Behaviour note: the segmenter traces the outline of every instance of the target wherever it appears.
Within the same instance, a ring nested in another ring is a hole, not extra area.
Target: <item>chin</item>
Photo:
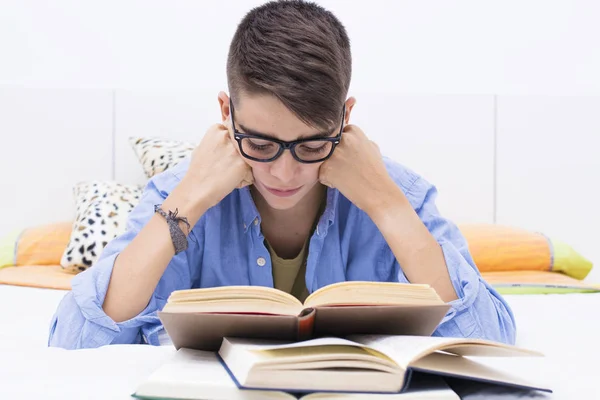
[[[271,194],[266,194],[265,199],[271,208],[278,210],[287,210],[292,208],[297,205],[299,201],[302,197],[299,192],[299,196],[295,196],[287,198],[282,198],[275,196]]]
[[[292,196],[288,197],[281,197],[274,194],[270,192],[260,185],[258,185],[257,188],[261,195],[269,206],[274,209],[284,211],[292,208],[298,204],[306,194],[306,190],[302,190]]]

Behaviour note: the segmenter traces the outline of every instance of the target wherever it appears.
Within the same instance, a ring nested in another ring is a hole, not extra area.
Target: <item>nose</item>
[[[293,157],[290,151],[285,150],[283,154],[271,163],[270,174],[277,178],[282,182],[290,182],[294,176],[296,168],[298,163]]]

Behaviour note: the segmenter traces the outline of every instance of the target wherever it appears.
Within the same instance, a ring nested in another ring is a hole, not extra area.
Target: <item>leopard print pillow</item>
[[[61,258],[61,266],[66,270],[73,273],[84,271],[95,263],[108,242],[125,232],[127,219],[130,212],[139,202],[143,188],[136,185],[126,185],[113,182],[91,181],[77,184],[73,189],[76,205],[76,212],[69,243]]]
[[[147,177],[151,178],[155,175],[175,166],[184,159],[190,156],[195,146],[193,143],[157,138],[152,138],[130,137],[129,141],[141,164]]]

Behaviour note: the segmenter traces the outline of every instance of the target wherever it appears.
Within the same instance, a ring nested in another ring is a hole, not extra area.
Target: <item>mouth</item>
[[[302,186],[292,189],[281,189],[271,188],[265,185],[263,185],[269,192],[279,197],[288,197],[292,196],[297,193],[301,190]]]

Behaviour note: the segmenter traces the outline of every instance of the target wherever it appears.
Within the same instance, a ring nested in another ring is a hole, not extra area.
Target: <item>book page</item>
[[[274,288],[259,286],[223,286],[221,287],[202,288],[179,290],[172,292],[168,299],[168,303],[191,302],[219,301],[226,300],[238,300],[242,302],[245,300],[262,300],[280,304],[293,305],[300,309],[302,308],[302,303],[290,294]]]
[[[439,374],[478,380],[484,382],[490,382],[500,384],[507,384],[518,387],[546,391],[552,391],[548,388],[547,383],[537,382],[532,382],[522,376],[518,376],[464,357],[443,353],[435,352],[424,357],[414,362],[411,366],[416,369],[427,372],[434,372]]]
[[[297,348],[313,346],[333,346],[337,345],[339,346],[343,345],[357,347],[363,347],[363,345],[346,339],[334,337],[327,337],[295,342],[286,342],[254,339],[232,338],[227,337],[226,340],[235,345],[241,345],[258,350],[271,350],[293,348]]]
[[[332,284],[321,288],[311,294],[304,302],[305,307],[313,307],[333,305],[436,305],[444,303],[435,290],[428,285],[387,282],[355,281],[347,281]]]
[[[405,370],[412,360],[423,353],[428,353],[431,347],[436,345],[436,338],[424,336],[399,336],[377,335],[352,335],[347,338],[351,340],[371,348],[385,354],[393,360]]]
[[[485,340],[442,337],[390,335],[350,335],[348,339],[364,345],[376,350],[386,355],[392,359],[400,366],[404,368],[408,367],[412,361],[437,350],[442,350],[460,355],[471,356],[543,356],[541,353],[504,344]]]
[[[425,374],[415,374],[407,391],[403,393],[391,394],[387,394],[371,393],[367,394],[363,393],[337,393],[333,392],[327,393],[314,393],[301,397],[300,400],[362,400],[367,398],[371,400],[435,400],[460,400],[460,398],[448,385],[441,377],[435,375]]]
[[[393,361],[392,359],[383,353],[370,349],[359,343],[341,338],[331,337],[324,337],[326,338],[321,338],[289,343],[279,343],[271,341],[252,339],[230,338],[224,338],[233,345],[240,345],[250,350],[268,351],[275,350],[313,347],[314,348],[319,347],[328,348],[339,346],[348,346],[366,350],[372,355],[380,359],[388,361]]]
[[[311,346],[306,344],[314,341],[274,345],[256,340],[230,338],[226,337],[219,352],[224,362],[241,387],[258,389],[269,388],[294,392],[335,391],[347,391],[360,392],[377,390],[383,392],[397,392],[402,388],[404,373],[391,362],[387,365],[379,358],[368,352],[362,351],[363,347],[355,343],[349,343],[342,339],[320,340],[321,346]],[[343,342],[337,352],[330,353],[331,346],[327,342]],[[280,355],[264,354],[270,351],[292,352],[292,354]]]
[[[302,311],[302,306],[277,302],[266,299],[245,298],[243,297],[229,298],[225,297],[220,299],[210,299],[194,301],[183,301],[167,303],[163,309],[166,312],[192,313],[196,312],[213,313],[261,314],[285,315],[296,316]]]
[[[215,353],[188,349],[180,349],[171,360],[161,366],[138,387],[134,396],[138,398],[200,398],[246,400],[259,400],[263,399],[278,400],[291,400],[296,398],[283,392],[269,391],[242,390],[237,387],[223,366],[219,361]]]

